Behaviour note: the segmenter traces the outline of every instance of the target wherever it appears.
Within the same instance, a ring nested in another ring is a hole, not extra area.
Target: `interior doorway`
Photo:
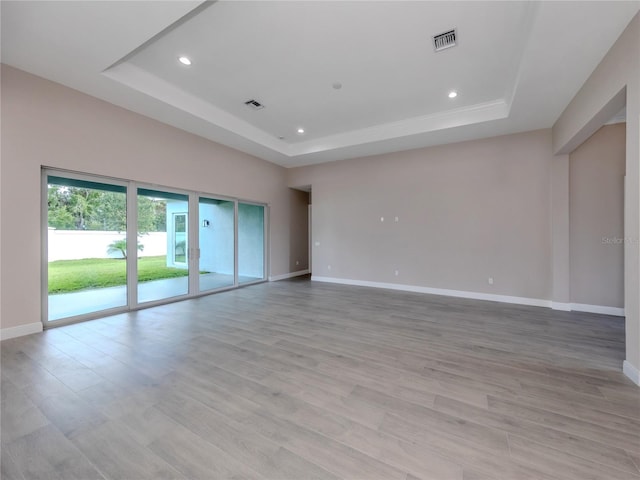
[[[308,206],[308,266],[309,274],[312,274],[312,270],[313,260],[312,262],[313,254],[312,256],[313,250],[313,238],[312,231],[313,233],[312,224],[312,204],[310,203]],[[310,193],[309,198],[311,202],[311,194]]]

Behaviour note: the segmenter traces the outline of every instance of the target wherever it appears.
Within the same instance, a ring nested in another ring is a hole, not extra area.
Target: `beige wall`
[[[1,242],[2,328],[14,327],[40,321],[40,253],[41,249],[40,214],[41,165],[76,171],[109,176],[269,203],[271,226],[270,240],[271,276],[289,273],[291,262],[301,258],[306,264],[306,238],[297,236],[291,227],[297,221],[291,212],[292,195],[286,184],[286,174],[283,168],[147,118],[43,79],[2,65],[2,173],[0,186],[2,235]],[[296,258],[290,258],[290,252],[295,252]]]
[[[574,303],[624,308],[624,246],[622,242],[624,235],[624,222],[623,217],[625,158],[625,123],[602,127],[584,143],[570,154],[570,283],[571,301]]]
[[[570,153],[591,135],[609,118],[626,102],[626,136],[624,216],[624,235],[627,240],[624,246],[624,292],[626,350],[625,373],[640,385],[640,176],[640,14],[637,14],[567,107],[553,127],[553,147],[555,153]]]
[[[551,260],[550,182],[552,161],[550,129],[520,134],[293,169],[289,171],[289,186],[313,185],[313,276],[397,284],[550,300]],[[488,277],[494,278],[494,284],[489,286]]]

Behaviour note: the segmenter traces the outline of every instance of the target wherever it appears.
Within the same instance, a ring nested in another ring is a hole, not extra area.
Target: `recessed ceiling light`
[[[298,134],[301,135],[305,133],[305,132],[304,128],[298,128],[297,131]]]
[[[458,93],[455,91],[451,91],[450,93],[449,91],[448,97],[452,99],[456,97],[457,97]]]
[[[178,59],[180,63],[181,63],[186,66],[190,66],[192,63],[190,59],[188,57],[184,56],[180,56]]]
[[[339,82],[334,82],[332,85],[333,89],[334,89],[338,90],[342,88],[342,84]]]

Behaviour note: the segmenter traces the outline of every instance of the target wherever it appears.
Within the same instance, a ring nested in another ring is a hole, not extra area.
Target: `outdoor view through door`
[[[238,203],[238,279],[239,283],[248,283],[263,279],[264,265],[264,206],[244,203]]]
[[[150,305],[266,280],[265,239],[267,221],[265,205],[246,203],[180,190],[147,188],[132,181],[106,179],[85,175],[48,171],[44,172],[43,191],[43,211],[46,221],[44,259],[46,281],[44,290],[43,321],[59,324],[132,309],[140,305]],[[189,211],[198,208],[195,218]]]
[[[208,291],[220,288],[234,286],[235,282],[235,202],[227,200],[221,200],[204,197],[199,197],[199,246],[200,250],[199,267],[200,271],[199,278],[199,285],[200,291]]]
[[[55,176],[49,176],[47,182],[47,225],[48,267],[47,271],[48,289],[48,321],[127,306],[126,235],[127,212],[126,207],[127,188],[123,186]]]
[[[188,245],[187,226],[189,195],[163,191],[137,188],[137,208],[138,216],[137,235],[138,239],[137,274],[137,294],[139,304],[189,294],[189,267],[187,259]]]

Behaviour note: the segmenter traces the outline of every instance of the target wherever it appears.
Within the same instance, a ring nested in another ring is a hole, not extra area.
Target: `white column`
[[[625,204],[625,315],[626,354],[623,368],[624,373],[640,386],[640,74],[634,83],[627,85],[627,110],[626,151]]]

